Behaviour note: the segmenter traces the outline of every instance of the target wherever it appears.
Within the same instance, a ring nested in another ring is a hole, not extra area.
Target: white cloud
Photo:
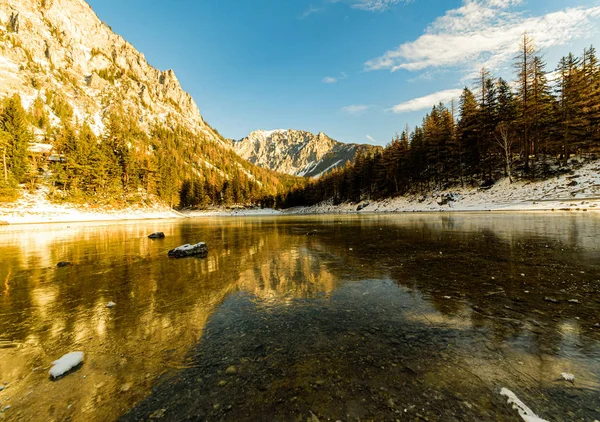
[[[401,3],[405,3],[410,0],[353,0],[350,7],[354,8],[364,10],[377,12],[386,10],[392,6]]]
[[[350,105],[348,106],[342,107],[342,111],[343,111],[349,114],[355,115],[359,115],[364,113],[372,107],[373,106],[367,105]]]
[[[369,141],[373,143],[377,143],[377,142],[374,138],[369,135],[366,135],[366,137]]]
[[[445,15],[436,19],[418,39],[402,44],[395,49],[365,63],[365,70],[390,69],[394,71],[401,69],[413,71],[454,67],[461,67],[471,71],[481,67],[496,68],[512,60],[522,36],[525,32],[532,37],[539,48],[547,48],[553,46],[566,44],[575,39],[591,35],[597,31],[593,21],[600,17],[600,6],[582,7],[573,7],[539,16],[527,16],[515,8],[522,0],[464,0],[460,8],[447,11]]]
[[[338,82],[338,79],[334,77],[329,77],[329,76],[322,79],[322,82],[328,84],[333,84]]]
[[[320,10],[320,8],[315,7],[311,5],[310,5],[307,10],[306,10],[301,14],[300,14],[298,18],[300,19],[304,19],[315,13],[319,12]]]
[[[441,102],[445,103],[457,98],[461,95],[462,91],[461,89],[450,89],[448,90],[441,91],[431,94],[410,100],[399,104],[391,108],[390,111],[397,113],[401,113],[426,109],[430,108]]]

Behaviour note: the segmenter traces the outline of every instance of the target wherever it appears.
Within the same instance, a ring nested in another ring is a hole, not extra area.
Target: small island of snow
[[[84,358],[84,352],[79,351],[66,354],[59,359],[53,362],[51,368],[49,372],[50,376],[55,379],[63,375],[72,369],[76,367],[82,363]]]

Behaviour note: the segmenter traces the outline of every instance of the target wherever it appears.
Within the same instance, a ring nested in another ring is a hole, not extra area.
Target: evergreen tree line
[[[313,204],[332,199],[337,203],[346,201],[355,202],[370,198],[376,199],[411,193],[420,193],[457,186],[473,186],[490,185],[500,178],[544,178],[566,169],[569,160],[574,154],[594,158],[600,149],[600,68],[594,47],[586,48],[580,57],[570,54],[562,58],[552,74],[528,35],[524,35],[514,65],[517,77],[514,83],[495,77],[486,69],[482,69],[473,90],[465,87],[458,101],[449,107],[439,103],[424,117],[422,125],[411,131],[407,128],[398,135],[380,152],[357,156],[354,164],[333,172],[317,180],[278,196],[277,204],[284,207]]]
[[[96,136],[88,123],[76,121],[72,108],[59,93],[47,92],[44,100],[40,97],[35,99],[29,110],[25,110],[18,95],[4,99],[0,105],[0,147],[2,155],[2,175],[0,181],[0,200],[9,198],[8,192],[17,192],[18,185],[24,183],[33,188],[43,182],[51,187],[51,193],[56,200],[104,204],[142,202],[154,194],[173,207],[204,207],[210,205],[231,205],[235,204],[272,205],[276,194],[290,188],[297,180],[253,165],[240,158],[231,150],[179,126],[155,125],[148,134],[140,128],[136,119],[121,108],[114,107],[104,120],[104,134]],[[31,152],[29,148],[34,139],[33,130],[45,138],[37,141],[53,145],[52,155],[47,157]],[[48,107],[61,122],[52,126],[47,111]]]

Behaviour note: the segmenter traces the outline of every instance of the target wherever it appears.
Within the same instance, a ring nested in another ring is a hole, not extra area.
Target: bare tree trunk
[[[3,164],[4,174],[4,178],[5,184],[8,180],[8,175],[6,161],[6,148],[7,147],[3,148]]]
[[[513,183],[512,176],[512,147],[514,140],[505,124],[503,123],[498,126],[498,133],[495,138],[497,144],[502,149],[505,161],[505,176],[509,178],[510,183]]]

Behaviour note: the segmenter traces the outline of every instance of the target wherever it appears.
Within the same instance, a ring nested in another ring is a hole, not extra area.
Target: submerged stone
[[[162,232],[156,232],[149,235],[148,238],[153,239],[161,239],[165,238],[165,234]]]

